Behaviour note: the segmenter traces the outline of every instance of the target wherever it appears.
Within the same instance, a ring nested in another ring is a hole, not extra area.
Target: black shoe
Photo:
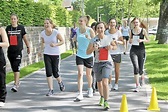
[[[64,91],[65,90],[65,86],[64,86],[63,82],[59,82],[61,83],[58,83],[60,88],[60,91]]]

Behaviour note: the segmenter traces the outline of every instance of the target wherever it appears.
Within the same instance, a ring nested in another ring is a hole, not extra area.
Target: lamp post
[[[98,6],[97,9],[97,22],[99,22],[99,9],[104,7],[102,6]]]
[[[101,22],[101,19],[104,14],[100,14],[100,18],[99,16],[100,19],[99,19]]]
[[[85,13],[84,10],[84,0],[81,0],[81,7],[82,11],[82,15],[83,17]]]

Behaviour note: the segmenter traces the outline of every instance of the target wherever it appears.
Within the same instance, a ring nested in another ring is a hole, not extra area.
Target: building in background
[[[73,5],[72,7],[71,2],[73,2],[73,0],[63,0],[62,6],[66,8],[67,10],[72,11],[73,9]]]

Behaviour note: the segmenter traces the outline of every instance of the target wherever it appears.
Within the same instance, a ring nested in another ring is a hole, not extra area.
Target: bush
[[[1,22],[3,26],[6,26],[10,24],[10,17],[11,13],[15,13],[18,15],[19,19],[19,23],[24,25],[27,26],[43,26],[44,20],[46,18],[51,18],[57,26],[71,26],[72,24],[72,18],[73,16],[64,8],[60,6],[50,5],[43,4],[38,2],[32,2],[32,0],[12,0],[8,1],[1,1],[0,4],[0,24]]]

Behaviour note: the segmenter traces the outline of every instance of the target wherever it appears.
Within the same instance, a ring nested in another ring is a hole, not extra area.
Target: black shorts
[[[76,65],[83,65],[88,68],[93,68],[93,57],[87,58],[86,59],[76,56]]]
[[[121,63],[121,54],[111,54],[111,55],[113,62],[120,63]]]
[[[8,50],[8,58],[10,62],[12,70],[14,71],[12,72],[19,72],[20,70],[20,66],[22,58],[22,51],[13,52],[9,52]]]
[[[123,36],[123,40],[124,38],[127,42],[129,40],[129,36]]]
[[[57,78],[61,75],[59,75],[60,63],[60,56],[58,55],[50,55],[44,54],[44,60],[46,72],[46,77],[51,77],[52,75],[56,78]]]

